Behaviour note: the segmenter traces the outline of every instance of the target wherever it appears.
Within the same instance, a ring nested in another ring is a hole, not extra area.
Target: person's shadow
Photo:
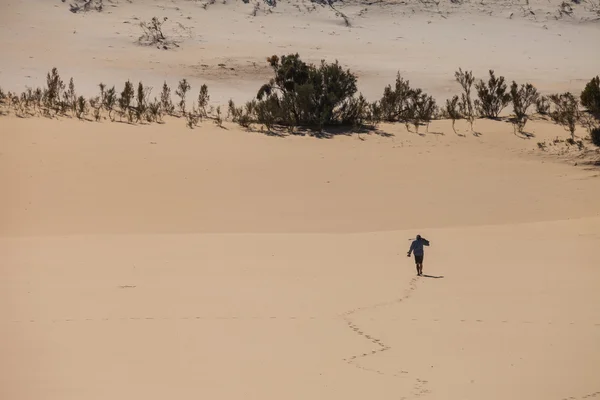
[[[432,278],[437,279],[444,278],[444,276],[439,276],[425,275],[425,274],[421,276],[428,278]]]

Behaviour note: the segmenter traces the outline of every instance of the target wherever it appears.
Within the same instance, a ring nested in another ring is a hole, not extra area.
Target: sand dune
[[[566,137],[564,129],[538,117],[527,124],[528,138],[516,135],[508,122],[476,120],[477,137],[459,120],[457,136],[448,121],[434,121],[427,132],[408,132],[404,126],[384,124],[370,134],[339,135],[326,139],[297,135],[275,138],[225,122],[223,130],[206,121],[191,131],[180,118],[149,125],[8,116],[0,116],[0,369],[0,398],[15,400],[212,398],[217,399],[577,399],[600,398],[600,251],[600,181],[597,167],[585,163],[599,157],[594,149],[585,154],[561,142],[544,152],[536,144]],[[580,89],[598,71],[597,28],[592,0],[574,6],[573,15],[555,18],[560,1],[529,1],[529,8],[515,1],[434,5],[420,1],[338,4],[353,23],[349,28],[331,10],[300,2],[281,3],[269,13],[264,7],[252,18],[253,3],[208,4],[189,1],[105,2],[105,11],[73,14],[63,2],[13,0],[0,4],[0,84],[6,91],[44,84],[45,73],[55,65],[65,77],[73,76],[82,95],[96,94],[98,82],[121,85],[126,78],[156,86],[188,77],[195,91],[208,82],[212,104],[248,100],[270,75],[264,63],[266,55],[298,52],[309,61],[337,59],[358,73],[360,89],[373,100],[399,72],[441,100],[459,91],[452,74],[459,66],[472,69],[480,77],[491,67],[512,80],[534,82],[542,92]],[[181,47],[166,51],[136,45],[138,21],[165,15]],[[425,277],[415,277],[414,261],[406,257],[410,239],[420,233],[432,242],[425,255]]]

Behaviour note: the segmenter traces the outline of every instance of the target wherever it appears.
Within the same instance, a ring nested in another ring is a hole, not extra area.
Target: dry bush
[[[154,16],[149,22],[140,22],[140,26],[143,32],[143,34],[139,37],[138,42],[143,45],[156,46],[159,48],[168,49],[179,46],[176,42],[166,37],[163,31],[163,24],[169,19],[164,16],[162,20]]]
[[[99,12],[103,11],[104,7],[103,4],[103,0],[75,0],[75,2],[70,4],[70,11],[74,13],[82,12],[86,12],[94,10]]]

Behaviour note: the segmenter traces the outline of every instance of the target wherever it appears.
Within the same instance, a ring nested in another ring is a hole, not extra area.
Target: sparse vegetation
[[[258,123],[270,131],[283,127],[292,132],[299,126],[317,129],[320,134],[325,127],[335,125],[356,128],[375,125],[382,120],[403,123],[414,128],[417,133],[422,125],[428,126],[433,119],[441,117],[452,120],[452,128],[456,134],[455,121],[466,118],[472,126],[476,108],[483,114],[492,118],[499,115],[504,105],[504,78],[496,78],[491,70],[489,82],[480,81],[476,86],[479,96],[478,103],[471,100],[471,90],[475,80],[471,72],[460,69],[454,74],[463,91],[460,96],[456,95],[446,101],[445,106],[439,113],[435,99],[421,89],[413,87],[398,73],[395,84],[386,86],[381,99],[371,103],[357,92],[355,75],[341,67],[338,62],[315,65],[304,63],[296,53],[280,58],[276,56],[267,58],[275,76],[258,90],[257,98],[238,108],[231,99],[227,106],[227,117],[223,115],[221,105],[211,106],[208,86],[202,85],[190,112],[186,108],[187,95],[191,87],[186,79],[180,80],[176,93],[179,98],[177,105],[179,113],[175,114],[170,88],[165,81],[159,97],[149,101],[152,89],[139,82],[136,90],[128,79],[119,95],[114,86],[109,89],[103,82],[99,84],[100,94],[88,99],[78,95],[72,77],[66,87],[55,67],[47,74],[45,88],[28,88],[22,93],[5,92],[0,88],[0,115],[11,113],[23,118],[33,116],[61,117],[100,121],[107,118],[114,122],[113,112],[117,109],[121,120],[126,116],[128,123],[162,123],[164,114],[185,117],[187,127],[195,128],[202,119],[210,118],[216,126],[223,127],[225,118],[246,128]],[[574,138],[577,125],[585,126],[593,143],[598,145],[600,138],[598,114],[593,113],[597,105],[600,81],[597,77],[590,81],[580,96],[581,101],[571,93],[555,94],[548,98],[540,95],[531,84],[518,85],[513,81],[508,95],[515,114],[510,120],[514,125],[516,132],[523,132],[534,105],[539,114],[547,113],[553,121],[563,126],[571,135],[570,139],[559,142],[584,150],[584,141]],[[539,142],[540,149],[546,150],[546,142]],[[588,110],[579,109],[583,104]]]
[[[506,85],[504,76],[496,77],[493,70],[489,70],[490,77],[487,84],[482,80],[475,84],[475,87],[478,95],[478,99],[474,103],[477,110],[480,115],[486,118],[490,118],[494,119],[498,118],[502,110],[507,106],[511,99],[510,95],[507,91],[507,85]]]

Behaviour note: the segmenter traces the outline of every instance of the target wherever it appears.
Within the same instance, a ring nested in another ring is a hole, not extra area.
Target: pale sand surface
[[[530,121],[526,130],[536,136],[528,140],[515,136],[509,123],[477,120],[475,137],[461,121],[456,126],[466,137],[455,136],[448,121],[435,121],[423,137],[394,124],[379,126],[390,137],[375,134],[318,139],[305,136],[271,137],[226,123],[223,130],[208,122],[193,130],[184,128],[184,120],[170,119],[163,125],[134,125],[0,116],[0,393],[0,399],[319,399],[600,399],[600,183],[598,169],[583,165],[574,151],[561,158],[541,154],[535,143],[568,135],[547,121]],[[116,3],[103,14],[72,15],[64,2],[4,1],[0,9],[0,50],[0,86],[11,91],[42,83],[47,70],[56,65],[63,75],[75,77],[79,89],[93,94],[99,81],[122,86],[122,79],[141,79],[154,86],[188,77],[196,87],[207,81],[215,105],[231,97],[246,101],[268,77],[264,56],[297,51],[310,61],[335,57],[359,73],[361,90],[374,99],[400,70],[441,99],[459,91],[451,76],[461,64],[481,74],[493,67],[510,78],[535,81],[542,91],[579,90],[600,65],[595,45],[599,27],[582,13],[565,22],[542,16],[557,3],[531,1],[537,20],[521,17],[518,5],[503,2],[498,6],[466,4],[464,9],[440,5],[446,17],[411,4],[372,8],[348,31],[329,11],[286,13],[293,6],[282,3],[271,16],[247,17],[252,5],[215,4],[205,11],[193,2]],[[140,48],[130,43],[137,34],[131,17],[148,18],[163,10],[168,17],[195,28],[174,52]],[[416,278],[413,260],[405,257],[410,241],[418,232],[430,240],[423,271],[432,277]],[[364,4],[343,8],[350,16],[358,13]],[[216,66],[223,61],[236,69],[227,73]],[[463,36],[478,50],[469,54]],[[293,30],[311,23],[317,28]]]

